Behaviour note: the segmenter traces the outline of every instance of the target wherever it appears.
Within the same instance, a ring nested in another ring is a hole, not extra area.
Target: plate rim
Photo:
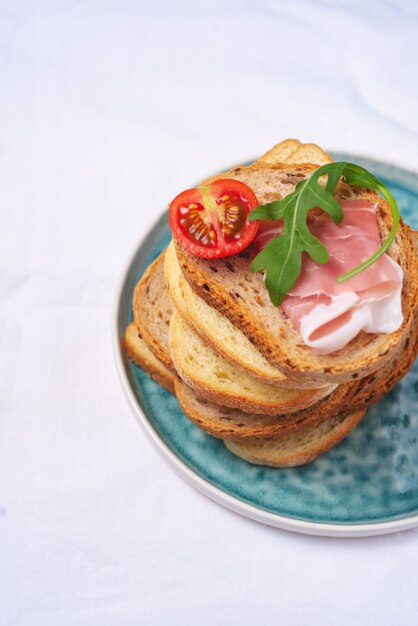
[[[386,521],[358,523],[332,523],[304,520],[271,512],[244,501],[216,486],[193,470],[177,455],[163,439],[144,412],[133,392],[126,369],[122,342],[119,332],[119,319],[122,297],[126,280],[138,252],[164,214],[164,210],[157,217],[135,246],[124,265],[119,278],[114,299],[112,318],[112,342],[114,358],[119,379],[132,413],[148,439],[177,474],[193,487],[215,502],[236,513],[260,523],[283,530],[314,536],[322,536],[348,538],[357,537],[378,536],[408,530],[418,526],[418,512]],[[418,173],[411,169],[364,155],[356,154],[355,156],[377,162],[385,166],[395,167],[417,177]],[[342,151],[331,150],[342,154]]]

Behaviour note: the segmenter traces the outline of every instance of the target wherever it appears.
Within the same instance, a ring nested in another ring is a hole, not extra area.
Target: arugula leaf
[[[388,188],[377,178],[365,169],[357,165],[344,162],[337,162],[324,165],[313,172],[310,177],[297,183],[294,191],[282,199],[256,207],[248,216],[249,221],[283,219],[284,227],[280,234],[273,238],[269,243],[254,259],[250,269],[254,272],[264,269],[266,273],[266,286],[273,304],[278,306],[294,285],[301,271],[302,263],[302,255],[305,251],[316,263],[325,264],[330,258],[325,246],[310,231],[307,225],[308,212],[315,207],[319,207],[327,213],[337,225],[343,220],[343,212],[333,194],[341,177],[349,184],[372,189],[381,194],[389,203],[392,213],[392,227],[387,239],[375,254],[356,268],[337,278],[338,282],[345,281],[369,267],[386,251],[394,239],[400,218],[396,201]],[[320,185],[319,180],[323,176],[328,176],[325,188]]]

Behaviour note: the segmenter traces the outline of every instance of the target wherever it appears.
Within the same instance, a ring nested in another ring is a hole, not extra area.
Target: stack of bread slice
[[[303,344],[298,333],[280,308],[272,306],[261,275],[252,273],[249,266],[254,253],[251,247],[239,255],[216,260],[196,258],[173,241],[148,268],[136,286],[133,299],[134,320],[126,329],[125,342],[127,354],[159,383],[176,395],[185,415],[210,435],[222,439],[231,452],[252,463],[280,467],[300,465],[311,461],[343,439],[361,420],[368,406],[380,400],[405,374],[412,365],[417,354],[418,320],[418,264],[413,232],[403,222],[388,253],[404,268],[403,304],[404,322],[396,333],[377,335],[362,333],[344,349],[330,355],[319,355]],[[330,162],[331,158],[317,146],[290,139],[280,143],[250,167],[238,167],[219,177],[235,178],[249,184],[262,204],[291,192],[297,182],[307,176],[319,165]],[[372,198],[379,205],[379,226],[383,237],[390,227],[390,214],[386,203],[371,192],[341,185],[340,195]]]

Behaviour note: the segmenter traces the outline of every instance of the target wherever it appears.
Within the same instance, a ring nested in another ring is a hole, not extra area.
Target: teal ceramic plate
[[[138,248],[129,264],[122,281],[116,309],[115,345],[117,361],[122,383],[138,421],[145,429],[151,440],[185,479],[211,498],[241,514],[270,525],[299,532],[335,536],[355,536],[381,534],[402,530],[418,525],[418,360],[413,369],[383,401],[370,409],[362,422],[346,440],[308,466],[289,469],[274,469],[254,466],[232,455],[221,442],[200,430],[182,414],[176,399],[143,373],[141,369],[126,359],[120,344],[125,328],[132,319],[131,302],[134,286],[148,265],[170,241],[170,234],[165,213]],[[386,182],[397,199],[402,215],[411,226],[418,229],[418,174],[386,163],[349,154],[334,154],[335,159],[355,162],[364,166]]]

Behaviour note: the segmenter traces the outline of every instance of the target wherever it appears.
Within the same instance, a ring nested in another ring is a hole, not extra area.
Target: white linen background
[[[308,537],[272,529],[242,518],[207,499],[176,476],[136,424],[119,384],[111,348],[112,306],[122,271],[134,247],[175,194],[213,171],[256,157],[283,137],[294,136],[332,148],[357,152],[416,167],[418,159],[418,8],[413,2],[340,2],[208,0],[204,2],[42,0],[35,2],[0,2],[0,294],[0,377],[0,626],[285,625],[416,625],[418,606],[418,529],[386,537],[351,540]]]

